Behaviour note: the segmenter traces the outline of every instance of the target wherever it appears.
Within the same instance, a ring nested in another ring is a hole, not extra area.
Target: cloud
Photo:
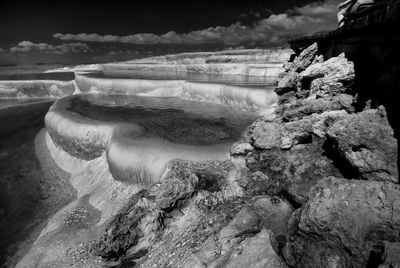
[[[38,51],[48,53],[60,54],[60,55],[73,52],[88,52],[90,49],[88,45],[80,42],[72,43],[65,43],[58,45],[53,45],[46,43],[34,43],[30,41],[23,41],[19,43],[18,44],[18,45],[10,48],[10,52],[15,53],[27,53],[31,51]]]
[[[197,30],[186,33],[178,33],[171,31],[164,34],[158,35],[150,33],[142,33],[122,36],[114,35],[101,35],[94,33],[89,34],[85,33],[74,34],[68,33],[67,34],[59,33],[54,34],[53,37],[65,41],[96,42],[112,42],[142,45],[167,44],[172,45],[180,45],[184,44],[188,45],[217,44],[229,46],[252,45],[276,46],[285,44],[291,38],[311,34],[316,32],[334,29],[337,25],[336,19],[337,5],[342,0],[326,0],[291,9],[284,13],[270,15],[266,18],[260,19],[255,23],[251,25],[243,25],[240,21],[229,26],[218,26],[205,29]]]
[[[7,52],[2,48],[0,46],[0,53],[5,52]]]

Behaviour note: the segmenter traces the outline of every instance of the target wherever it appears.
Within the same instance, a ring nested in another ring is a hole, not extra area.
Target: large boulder
[[[327,133],[333,150],[344,170],[348,171],[349,176],[361,179],[398,182],[398,169],[397,165],[398,153],[398,143],[394,136],[393,130],[388,123],[384,109],[381,107],[377,110],[369,110],[359,113],[350,115],[334,123],[329,129]]]
[[[287,235],[288,244],[284,247],[284,256],[289,265],[296,267],[365,267],[378,264],[384,259],[382,255],[382,245],[387,242],[400,242],[400,186],[387,182],[348,180],[329,177],[319,182],[309,194],[309,200],[305,206],[294,213],[290,222],[290,229]],[[389,254],[388,262],[396,262],[395,257]]]

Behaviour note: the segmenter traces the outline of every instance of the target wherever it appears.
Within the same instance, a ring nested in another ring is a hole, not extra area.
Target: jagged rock
[[[334,123],[330,128],[327,133],[332,146],[332,150],[337,154],[338,159],[348,171],[350,176],[362,179],[384,181],[398,182],[398,169],[397,165],[398,149],[398,143],[394,136],[393,130],[390,126],[387,120],[385,111],[381,108],[380,110],[369,110],[356,114],[350,115]]]
[[[284,67],[287,72],[301,72],[303,71],[313,63],[314,63],[318,52],[318,47],[317,43],[315,43],[303,50],[299,56],[295,58],[293,62],[291,63],[286,64]],[[320,57],[319,59],[316,61],[320,61]]]
[[[344,118],[349,115],[345,110],[340,110],[336,111],[328,111],[321,114],[314,114],[306,118],[311,121],[313,125],[313,134],[318,137],[320,138],[324,138],[326,137],[326,133],[330,126],[335,122],[339,120]]]
[[[377,259],[381,259],[379,247],[386,241],[396,242],[400,241],[400,186],[387,182],[348,180],[329,177],[319,182],[309,194],[309,200],[305,206],[294,213],[290,221],[290,228],[287,235],[288,244],[284,247],[284,256],[288,264],[294,267],[369,267],[366,265],[376,263]]]
[[[254,182],[268,191],[279,193],[285,190],[293,201],[302,204],[306,202],[309,189],[322,178],[328,176],[342,176],[340,171],[326,151],[326,132],[329,128],[335,122],[348,116],[347,112],[342,110],[326,112],[305,117],[300,120],[279,124],[271,122],[259,122],[251,135],[251,139],[254,144],[255,150],[247,155],[246,159],[246,165],[251,172],[260,172],[266,175],[265,180],[258,184],[256,180],[247,179],[245,182],[250,184]],[[268,131],[273,131],[270,136]]]
[[[288,149],[297,144],[305,142],[310,138],[310,134],[312,131],[312,127],[311,122],[305,119],[300,121],[293,122],[289,122],[284,124],[279,124],[275,122],[265,122],[260,124],[253,129],[251,138],[253,142],[255,148],[267,150],[277,148]]]
[[[254,150],[253,146],[251,144],[244,142],[245,143],[234,144],[231,148],[230,154],[234,156],[243,155],[248,155],[246,154]]]
[[[198,176],[187,166],[184,163],[178,162],[176,164],[170,165],[169,171],[163,177],[162,183],[158,187],[154,187],[153,191],[155,192],[156,202],[160,209],[168,211],[180,206],[182,205],[178,203],[186,202],[193,194],[196,190],[199,180]]]
[[[279,80],[277,87],[275,88],[275,92],[279,95],[283,95],[283,94],[288,92],[297,90],[298,74],[299,73],[291,72],[287,72],[289,73],[285,73],[283,77]]]
[[[272,122],[259,122],[250,135],[251,142],[256,149],[268,150],[278,148],[286,150],[298,144],[311,143],[313,134],[323,137],[321,131],[325,131],[327,128],[321,129],[321,125],[330,124],[336,120],[343,118],[347,113],[344,111],[330,111],[319,114],[314,114],[310,116],[305,116],[300,120],[280,123]]]
[[[328,77],[329,78],[319,78],[315,79],[311,82],[310,89],[310,93],[313,94],[317,95],[319,97],[325,97],[329,96],[336,95],[343,93],[353,94],[354,92],[351,81],[345,82],[347,83],[337,81],[336,78],[332,78]]]
[[[243,189],[243,195],[246,196],[253,197],[251,196],[263,195],[276,196],[282,194],[284,191],[284,185],[278,181],[270,178],[265,174],[261,172],[257,171],[256,172],[252,172],[246,171],[248,172],[242,172],[240,176],[237,181],[238,185]]]
[[[107,260],[117,260],[124,256],[129,249],[137,245],[140,239],[146,236],[150,240],[155,237],[155,235],[162,223],[162,213],[154,204],[152,199],[145,190],[143,190],[133,196],[130,200],[120,211],[107,226],[105,231],[97,244],[97,254]]]
[[[261,151],[257,151],[250,153],[246,159],[246,166],[252,171],[259,171],[265,174],[279,185],[288,191],[289,196],[292,201],[302,204],[306,202],[309,189],[322,178],[326,176],[341,176],[339,170],[334,166],[333,161],[326,156],[323,147],[323,140],[319,140],[308,144],[303,144],[294,146],[289,150],[276,149]]]
[[[323,55],[317,55],[314,59],[312,63],[310,64],[312,65],[318,63],[322,63],[324,62],[324,58]]]
[[[300,73],[300,78],[303,79],[307,78],[308,79],[314,79],[324,77],[336,78],[337,81],[346,81],[354,79],[355,74],[354,71],[354,64],[346,58],[344,52],[338,56],[330,58],[330,59],[324,62],[311,65],[306,69]]]
[[[315,113],[319,114],[328,111],[345,110],[351,113],[354,112],[353,97],[344,93],[339,95],[328,98],[323,98],[299,100],[291,104],[283,105],[276,111],[284,121],[291,121],[301,119],[307,116]]]
[[[219,191],[224,183],[228,172],[234,166],[227,161],[217,161],[197,162],[178,160],[170,162],[159,183],[153,185],[147,190],[143,190],[132,196],[129,201],[106,226],[106,230],[102,235],[97,244],[97,254],[107,260],[127,260],[132,261],[145,255],[156,237],[165,229],[164,222],[165,216],[174,217],[178,213],[173,213],[185,207],[192,199],[193,195],[200,190],[204,190],[210,193]]]
[[[354,67],[354,63],[350,61],[345,57],[344,52],[338,56],[331,58],[324,62],[311,65],[306,69],[299,74],[299,79],[302,85],[300,86],[304,89],[311,89],[313,94],[314,93],[320,92],[320,95],[333,95],[339,93],[345,93],[352,88],[348,86],[354,81],[355,75]]]
[[[220,239],[223,244],[227,244],[228,241],[247,234],[258,232],[263,228],[270,229],[277,236],[285,236],[290,216],[294,210],[292,206],[289,202],[278,197],[259,196],[253,198],[248,205],[243,207],[242,209],[227,226],[222,229],[220,233]]]
[[[240,244],[234,247],[228,252],[206,267],[224,267],[235,268],[250,267],[259,268],[263,267],[278,268],[282,268],[287,267],[281,258],[277,253],[278,249],[273,233],[268,230],[264,229],[256,235],[256,236],[244,239]]]

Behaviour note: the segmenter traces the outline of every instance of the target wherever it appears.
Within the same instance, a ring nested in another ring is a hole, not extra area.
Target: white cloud
[[[72,52],[88,52],[90,49],[88,45],[80,42],[72,43],[65,43],[58,45],[53,45],[46,43],[34,43],[30,41],[23,41],[19,43],[18,44],[18,45],[10,48],[10,52],[15,53],[26,53],[32,51],[38,51],[48,53],[60,54],[60,55]]]
[[[160,35],[149,33],[142,33],[124,36],[112,35],[100,35],[95,33],[89,34],[84,33],[76,34],[67,34],[57,33],[53,35],[55,38],[66,41],[97,42],[115,42],[141,45],[164,44],[173,44],[177,45],[182,44],[194,45],[205,44],[218,44],[230,46],[251,45],[277,46],[286,43],[288,39],[299,36],[312,34],[319,31],[330,30],[337,26],[336,19],[337,5],[342,0],[326,0],[322,2],[315,2],[301,7],[297,7],[280,14],[273,14],[266,18],[258,20],[256,23],[250,26],[243,25],[239,22],[233,24],[229,26],[217,26],[181,34],[173,31]]]

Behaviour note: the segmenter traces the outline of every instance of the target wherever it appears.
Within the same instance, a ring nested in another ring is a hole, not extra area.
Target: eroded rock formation
[[[363,267],[397,267],[400,263],[397,253],[400,247],[400,188],[398,184],[398,144],[386,116],[385,107],[357,107],[357,93],[353,86],[355,75],[353,63],[343,54],[325,61],[314,44],[285,66],[276,90],[279,98],[275,112],[254,122],[245,135],[231,147],[229,160],[202,161],[174,160],[153,180],[140,190],[126,194],[125,205],[116,206],[119,212],[107,210],[107,216],[92,212],[96,221],[104,220],[96,228],[101,238],[87,242],[91,251],[84,256],[100,259],[99,265],[111,267]],[[147,63],[158,62],[186,64],[200,64],[195,53],[192,58],[166,57],[147,59]],[[229,96],[240,91],[240,98],[247,102],[265,104],[264,94],[249,95],[242,90],[233,92],[234,87],[224,87],[223,91]],[[215,63],[236,61],[229,55],[207,55],[209,62]],[[74,218],[90,218],[84,210],[75,209],[77,217],[67,217],[73,225],[82,224]],[[195,94],[208,93],[208,85],[195,86],[187,84]],[[103,162],[113,154],[112,148],[100,153]],[[115,167],[106,170],[108,178],[116,177]],[[103,203],[96,195],[96,207],[103,208]],[[231,100],[222,94],[225,105],[230,105]],[[251,56],[245,55],[239,61],[247,61]],[[80,81],[90,85],[90,78]],[[79,182],[85,179],[83,175],[76,178]],[[59,146],[62,152],[62,143],[54,139]],[[109,199],[113,200],[114,192],[110,193]],[[125,181],[117,186],[130,184]]]
[[[147,201],[135,202],[131,207],[140,211],[133,216],[131,208],[122,212],[133,230],[129,235],[121,233],[125,240],[120,243],[124,251],[112,256],[103,253],[106,246],[100,248],[104,257],[120,259],[124,264],[129,258],[128,252],[135,252],[130,261],[142,266],[215,267],[357,267],[385,265],[389,267],[400,264],[395,252],[399,247],[400,240],[399,195],[397,158],[398,145],[387,119],[384,107],[373,109],[367,107],[362,111],[356,109],[355,104],[357,96],[352,85],[355,77],[353,64],[343,54],[325,61],[318,53],[318,47],[315,43],[292,62],[285,65],[286,72],[282,74],[276,92],[280,98],[274,115],[255,121],[244,139],[231,147],[231,160],[234,165],[226,166],[218,176],[211,176],[217,170],[200,172],[188,171],[184,164],[175,164],[173,180],[168,176],[146,193],[152,197],[141,197]],[[110,245],[118,237],[114,231],[119,215],[111,224],[100,245],[111,235]],[[140,209],[143,203],[154,212],[144,215]],[[144,241],[149,242],[144,249],[138,245]],[[126,241],[135,242],[126,250]]]

